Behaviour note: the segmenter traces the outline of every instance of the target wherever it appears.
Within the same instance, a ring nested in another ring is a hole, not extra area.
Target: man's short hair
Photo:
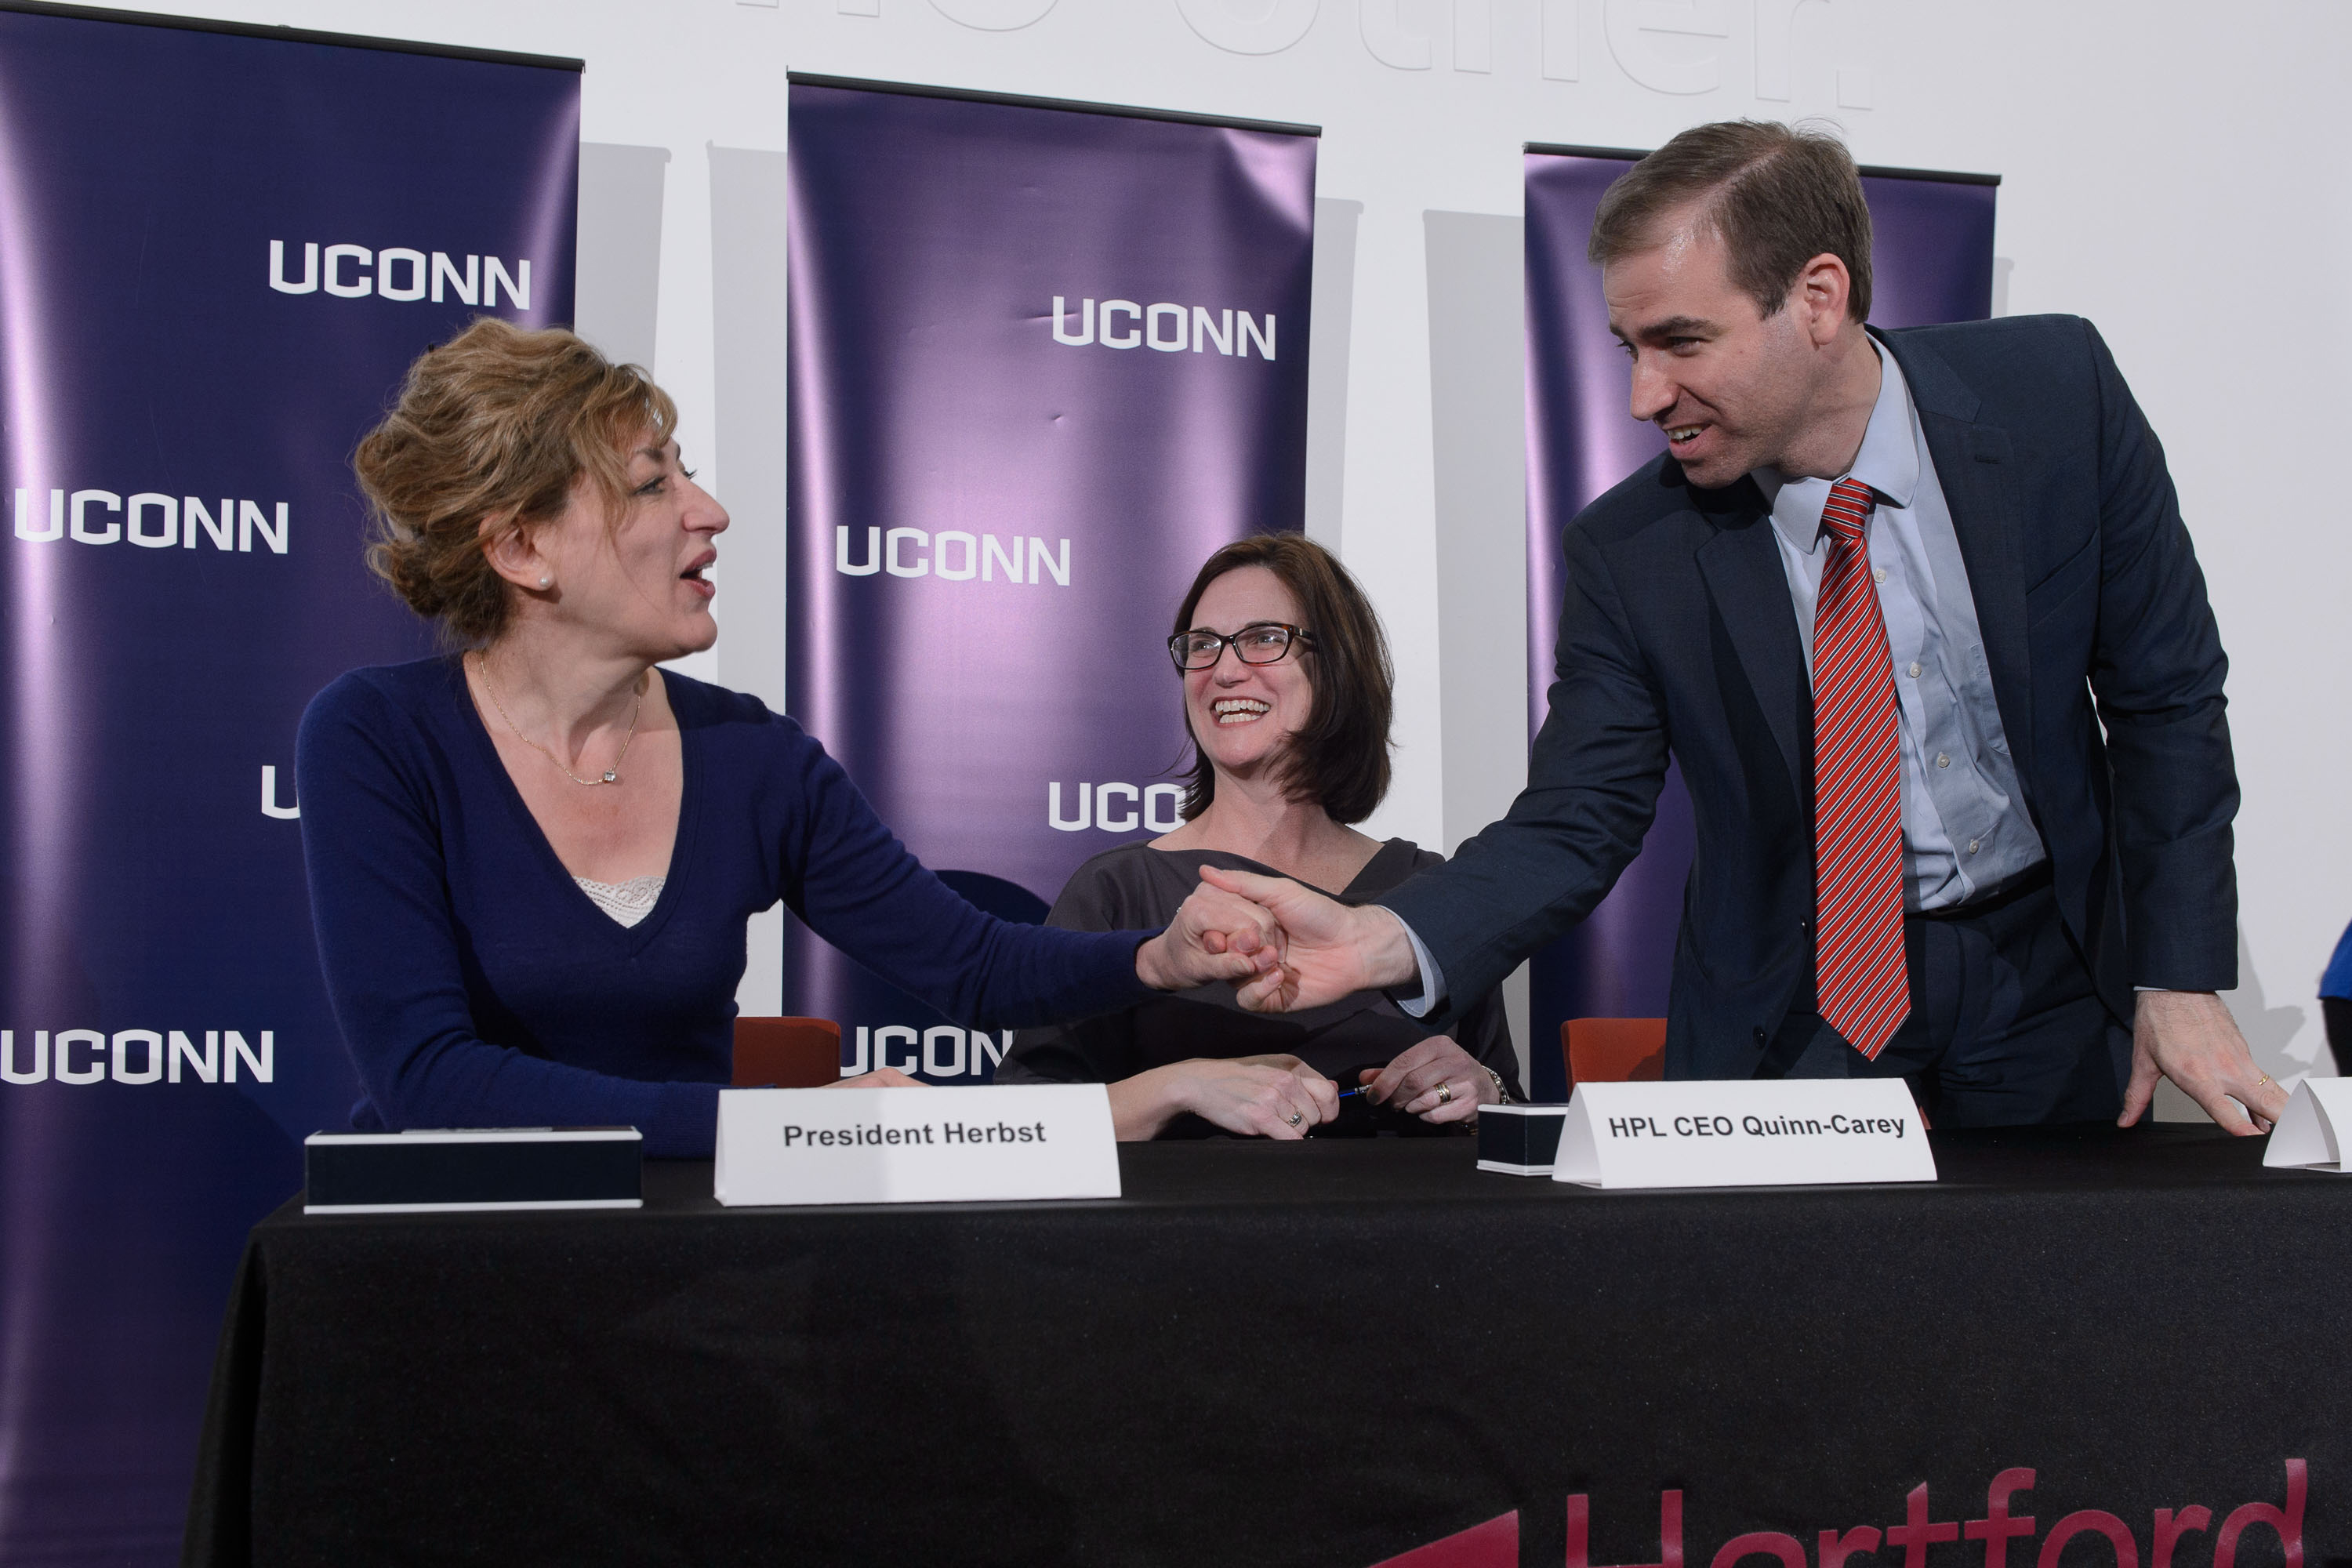
[[[1780,310],[1807,262],[1827,253],[1843,261],[1851,279],[1848,314],[1855,321],[1866,321],[1871,300],[1871,220],[1856,166],[1842,141],[1820,126],[1741,120],[1694,126],[1640,161],[1604,192],[1587,246],[1590,261],[1602,267],[1655,246],[1659,221],[1694,202],[1705,203],[1704,217],[1724,240],[1732,281],[1769,317]]]

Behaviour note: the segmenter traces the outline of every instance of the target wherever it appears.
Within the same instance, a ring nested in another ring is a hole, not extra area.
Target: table
[[[2288,1460],[2306,1475],[2302,1561],[2315,1568],[2352,1552],[2352,1373],[2345,1358],[2352,1180],[2262,1168],[2260,1141],[2173,1128],[1937,1134],[1937,1185],[1612,1194],[1476,1172],[1465,1141],[1129,1145],[1118,1202],[723,1211],[710,1200],[709,1165],[649,1163],[642,1212],[306,1218],[294,1203],[254,1230],[223,1340],[188,1534],[190,1563],[1302,1563],[1360,1568],[1517,1509],[1524,1563],[1562,1563],[1571,1493],[1588,1499],[1590,1564],[1661,1564],[1662,1492],[1679,1493],[1684,1567],[1835,1568],[1819,1532],[1927,1522],[1925,1557],[1899,1533],[1849,1568],[2206,1568],[2232,1510],[2289,1501]],[[2225,1568],[2279,1564],[2279,1531],[2242,1521]],[[2204,1532],[2160,1542],[2156,1509],[2189,1524],[2210,1509]]]

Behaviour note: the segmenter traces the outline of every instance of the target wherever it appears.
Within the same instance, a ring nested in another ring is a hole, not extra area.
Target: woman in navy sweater
[[[369,563],[415,611],[439,623],[462,653],[345,674],[310,704],[297,744],[306,867],[326,984],[362,1088],[354,1127],[631,1124],[643,1131],[649,1156],[707,1157],[713,1146],[717,1092],[730,1076],[732,1020],[749,917],[781,900],[827,941],[950,1016],[987,1027],[1016,1026],[1129,1006],[1148,994],[1269,969],[1274,929],[1256,907],[1204,886],[1164,932],[1081,933],[1002,922],[970,906],[914,860],[816,742],[756,700],[655,668],[715,641],[709,571],[729,517],[679,464],[672,402],[633,367],[611,364],[571,332],[525,331],[486,318],[413,365],[396,409],[360,444],[354,465],[378,523]]]

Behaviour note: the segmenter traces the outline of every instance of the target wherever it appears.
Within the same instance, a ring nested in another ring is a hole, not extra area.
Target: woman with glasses
[[[1073,875],[1049,917],[1050,925],[1093,931],[1161,921],[1184,901],[1206,865],[1286,876],[1354,903],[1368,900],[1443,858],[1399,838],[1378,842],[1350,826],[1371,814],[1388,789],[1392,674],[1384,636],[1363,594],[1334,556],[1299,534],[1257,535],[1221,549],[1203,565],[1176,615],[1170,649],[1181,680],[1184,719],[1195,752],[1180,829],[1094,857]],[[1122,1140],[1235,1133],[1296,1140],[1336,1121],[1348,1129],[1458,1130],[1479,1108],[1517,1094],[1516,1060],[1498,994],[1482,999],[1450,1034],[1433,1035],[1380,993],[1362,993],[1309,1013],[1270,1015],[1242,1012],[1230,984],[1220,981],[1074,1024],[1021,1033],[998,1070],[997,1081],[1105,1081]]]
[[[680,463],[672,401],[633,366],[611,364],[577,336],[483,319],[413,365],[395,408],[359,446],[353,465],[379,526],[369,564],[451,645],[444,656],[346,673],[311,701],[297,738],[303,843],[323,976],[362,1092],[352,1120],[361,1129],[633,1124],[651,1156],[710,1155],[751,916],[780,900],[852,957],[961,1020],[1007,1026],[1101,1011],[1272,962],[1256,908],[1207,888],[1171,931],[1087,936],[1001,921],[971,907],[913,859],[816,741],[756,700],[656,668],[714,643],[712,569],[729,515]]]

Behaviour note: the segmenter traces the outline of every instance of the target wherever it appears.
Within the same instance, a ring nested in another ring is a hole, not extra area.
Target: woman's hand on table
[[[829,1089],[849,1088],[870,1089],[922,1088],[929,1086],[897,1068],[884,1067],[867,1073],[841,1079],[820,1087]]]
[[[1410,1047],[1376,1073],[1368,1070],[1364,1075],[1367,1096],[1376,1103],[1391,1106],[1435,1125],[1474,1118],[1482,1105],[1500,1102],[1503,1095],[1490,1072],[1452,1038],[1435,1035]]]
[[[1338,1085],[1288,1054],[1229,1059],[1194,1058],[1150,1069],[1109,1086],[1116,1131],[1123,1142],[1153,1138],[1176,1114],[1190,1111],[1225,1131],[1279,1140],[1297,1140],[1338,1114]]]
[[[1180,991],[1222,980],[1242,984],[1275,969],[1282,952],[1282,929],[1268,910],[1243,897],[1203,882],[1194,888],[1165,931],[1137,949],[1136,964],[1139,978],[1157,991]]]

